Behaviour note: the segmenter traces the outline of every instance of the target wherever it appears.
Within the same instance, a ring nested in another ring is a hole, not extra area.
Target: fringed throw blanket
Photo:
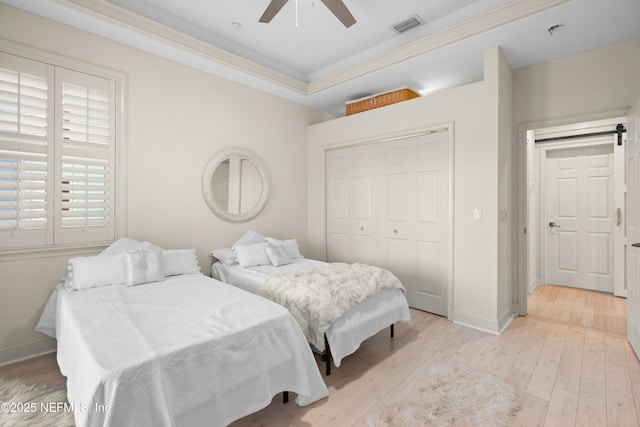
[[[369,265],[359,264],[332,263],[296,272],[273,276],[267,282],[263,296],[287,308],[298,322],[308,341],[320,351],[325,351],[324,335],[335,321],[343,315],[352,307],[358,304],[370,296],[384,289],[398,289],[405,291],[404,287],[397,278],[390,271]]]

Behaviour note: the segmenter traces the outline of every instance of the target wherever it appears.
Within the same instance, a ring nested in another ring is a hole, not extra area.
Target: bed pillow
[[[142,250],[149,251],[161,251],[164,249],[148,241],[143,241],[142,243],[141,241],[140,247]]]
[[[239,245],[251,245],[261,243],[263,243],[267,241],[265,236],[249,228],[242,237],[231,246],[234,248]]]
[[[102,255],[87,257],[76,257],[69,259],[68,264],[69,271],[64,285],[66,290],[74,291],[104,286],[117,285],[123,285],[127,283],[127,273],[128,271],[126,253],[117,253],[112,255]]]
[[[177,249],[175,250],[165,250],[162,252],[163,262],[163,270],[165,276],[170,276],[188,274],[199,274],[201,271],[195,249]]]
[[[288,255],[283,245],[277,246],[268,245],[265,249],[267,255],[273,266],[278,267],[292,263],[293,259]]]
[[[296,239],[280,240],[272,238],[266,238],[268,243],[273,246],[283,246],[290,258],[294,259],[303,258],[303,255],[300,253],[297,241]]]
[[[244,268],[262,265],[268,265],[272,263],[266,253],[265,249],[269,244],[265,242],[251,245],[238,245],[233,247],[238,260],[239,265]]]
[[[237,256],[233,249],[229,248],[221,248],[212,251],[211,255],[227,266],[232,266],[238,264]]]
[[[133,286],[141,284],[161,281],[165,279],[163,267],[163,256],[161,250],[155,250],[149,251],[139,250],[126,252],[127,264],[127,277],[126,286]]]
[[[143,243],[137,240],[128,237],[124,237],[119,239],[114,242],[100,253],[100,255],[112,255],[129,251],[137,250],[141,247]]]

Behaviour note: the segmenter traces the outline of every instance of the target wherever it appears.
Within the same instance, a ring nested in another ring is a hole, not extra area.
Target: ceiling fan
[[[344,26],[348,28],[357,22],[343,2],[342,0],[321,0],[324,5],[342,22]],[[288,1],[289,0],[271,0],[271,2],[259,20],[259,22],[265,23],[269,23]]]

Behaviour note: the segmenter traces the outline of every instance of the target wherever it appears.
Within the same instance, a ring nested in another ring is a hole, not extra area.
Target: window
[[[115,235],[115,191],[116,81],[50,64],[0,52],[0,249],[91,243],[113,240]]]

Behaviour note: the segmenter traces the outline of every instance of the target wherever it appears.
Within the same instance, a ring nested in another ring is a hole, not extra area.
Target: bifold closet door
[[[448,132],[438,132],[381,143],[379,147],[379,197],[380,203],[379,216],[379,253],[380,265],[390,270],[400,279],[407,289],[407,298],[411,307],[446,316],[448,312],[449,207],[449,141]]]
[[[378,204],[377,173],[377,144],[367,144],[332,150],[327,151],[327,260],[334,262],[364,263],[373,265],[377,265],[377,210]]]

